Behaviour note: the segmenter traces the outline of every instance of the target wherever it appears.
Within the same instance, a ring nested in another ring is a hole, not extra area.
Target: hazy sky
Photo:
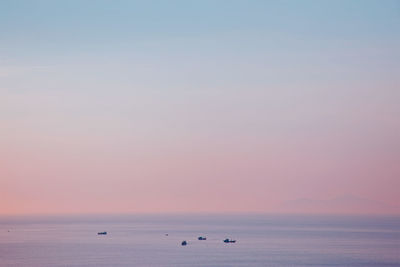
[[[371,205],[367,212],[400,212],[400,1],[152,1],[2,1],[0,5],[0,213],[165,212],[238,212],[281,212],[283,202],[302,198],[326,200],[346,195],[365,198],[392,206],[387,210]]]

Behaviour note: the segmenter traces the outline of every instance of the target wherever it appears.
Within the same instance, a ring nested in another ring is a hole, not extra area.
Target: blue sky
[[[400,1],[0,1],[0,108],[2,157],[8,166],[0,182],[7,200],[14,205],[11,210],[22,212],[26,204],[21,196],[31,196],[32,210],[51,211],[44,203],[62,203],[64,188],[83,188],[76,195],[76,201],[84,201],[86,196],[92,197],[94,204],[101,192],[117,197],[109,209],[119,207],[121,212],[129,210],[121,202],[150,202],[145,210],[135,207],[130,211],[185,210],[214,211],[276,211],[279,203],[296,198],[332,198],[342,195],[354,195],[392,204],[398,203],[400,149],[398,139],[400,132]],[[221,190],[237,195],[237,204],[219,198]],[[181,202],[182,189],[193,197],[193,202]],[[209,191],[210,203],[204,202],[198,188]],[[138,188],[136,197],[123,190],[129,187]],[[123,170],[115,183],[108,175]],[[99,192],[90,192],[92,181],[98,184]],[[131,161],[141,166],[138,170],[131,168]],[[66,206],[64,212],[73,211],[73,207]],[[90,211],[93,207],[88,204],[85,210]]]
[[[310,49],[317,49],[328,42],[353,42],[379,42],[390,46],[387,40],[399,42],[399,1],[239,1],[115,1],[111,3],[107,1],[2,1],[1,16],[2,49],[7,55],[3,60],[16,60],[22,57],[44,57],[55,56],[59,53],[90,53],[91,49],[97,49],[117,55],[129,51],[140,51],[142,44],[148,42],[169,42],[162,44],[169,49],[177,46],[184,51],[198,49],[199,54],[206,54],[210,52],[190,43],[184,48],[180,46],[189,40],[214,40],[213,46],[214,50],[233,49],[248,53],[260,54],[267,52],[263,47],[267,43],[279,43],[287,38],[291,41],[295,40]],[[295,46],[289,43],[278,45],[283,50],[295,50]],[[122,51],[112,51],[115,45],[122,46]],[[234,47],[238,40],[241,47]]]

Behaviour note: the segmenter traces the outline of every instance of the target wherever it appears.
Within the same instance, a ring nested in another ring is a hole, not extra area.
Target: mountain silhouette
[[[399,208],[391,206],[381,202],[373,200],[352,195],[342,195],[337,197],[323,200],[319,199],[304,198],[292,200],[284,202],[281,208],[286,212],[305,213],[360,213],[364,214],[371,213],[399,213]]]

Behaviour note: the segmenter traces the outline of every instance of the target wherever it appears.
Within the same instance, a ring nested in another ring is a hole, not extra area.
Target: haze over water
[[[71,266],[292,266],[400,266],[400,217],[388,216],[328,216],[316,215],[312,216],[290,215],[142,215],[31,217],[0,217],[0,267]],[[221,241],[226,238],[236,239],[238,243],[226,244]],[[108,231],[107,235],[101,236],[97,235],[97,231]],[[198,236],[204,236],[208,239],[204,241],[196,240]],[[183,240],[188,240],[188,246],[180,246]]]
[[[0,266],[324,266],[399,266],[400,160],[400,0],[306,0],[302,1],[232,0],[107,1],[65,0],[0,0]],[[237,239],[237,243],[222,243],[225,238]],[[160,214],[119,216],[111,214]],[[208,236],[206,241],[195,240],[199,236]],[[180,245],[183,240],[189,241],[187,246]],[[96,234],[107,230],[107,235]]]

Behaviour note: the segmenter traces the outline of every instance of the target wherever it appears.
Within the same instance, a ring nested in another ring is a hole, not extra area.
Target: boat
[[[98,232],[98,235],[107,235],[107,232]]]
[[[224,243],[236,243],[236,240],[232,240],[227,238],[228,239],[223,240]]]
[[[204,237],[200,236],[199,238],[198,236],[198,240],[206,240],[206,237]]]
[[[182,241],[181,245],[184,246],[188,245],[187,244],[187,241],[183,240],[185,241]]]

